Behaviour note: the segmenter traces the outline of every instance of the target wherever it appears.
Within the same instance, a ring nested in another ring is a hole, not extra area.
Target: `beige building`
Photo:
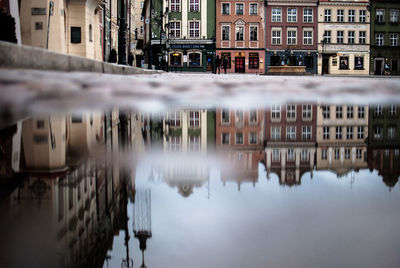
[[[83,1],[75,0],[21,0],[20,13],[21,34],[22,44],[45,48],[55,52],[64,53],[85,57],[93,59],[102,60],[101,27],[102,15],[101,0],[87,0]],[[49,17],[50,2],[55,4]]]
[[[366,156],[367,146],[365,140],[368,136],[368,106],[344,105],[339,106],[331,105],[318,105],[317,124],[317,170],[331,170],[339,176],[343,176],[352,170],[367,168]]]
[[[368,10],[369,0],[320,0],[318,8],[318,74],[325,74],[360,75],[368,75],[370,58],[369,54],[370,50],[370,13]]]
[[[134,58],[133,59],[133,66],[141,67],[141,62],[144,58],[144,53],[143,49],[144,41],[144,25],[145,21],[144,17],[142,13],[144,6],[144,0],[131,0],[129,24],[130,24],[130,46],[129,50],[132,54]]]

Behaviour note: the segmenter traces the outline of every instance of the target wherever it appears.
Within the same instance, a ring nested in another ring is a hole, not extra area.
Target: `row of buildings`
[[[231,0],[170,0],[166,1],[146,0],[143,12],[145,23],[146,62],[161,68],[180,71],[212,71],[216,56],[228,59],[227,71],[239,73],[267,73],[269,66],[304,66],[307,73],[320,74],[341,74],[364,75],[399,74],[399,30],[399,17],[400,3],[395,0],[258,0],[235,1]]]

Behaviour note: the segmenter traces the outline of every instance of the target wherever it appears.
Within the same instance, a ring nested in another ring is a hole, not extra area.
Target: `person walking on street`
[[[221,59],[220,58],[218,54],[215,60],[215,64],[216,68],[215,73],[218,74],[216,73],[220,74],[221,63]]]
[[[228,64],[228,60],[225,56],[223,59],[223,64],[224,72],[226,75],[226,72]]]

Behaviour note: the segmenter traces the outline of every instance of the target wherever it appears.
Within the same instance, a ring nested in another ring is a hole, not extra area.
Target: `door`
[[[329,74],[329,56],[323,55],[322,68],[322,74]]]
[[[235,72],[238,73],[245,73],[245,57],[235,57]]]
[[[211,72],[213,71],[213,56],[211,56],[207,55],[206,60],[207,64],[206,67],[206,71]]]
[[[382,69],[383,61],[381,60],[375,60],[375,75],[382,75]]]

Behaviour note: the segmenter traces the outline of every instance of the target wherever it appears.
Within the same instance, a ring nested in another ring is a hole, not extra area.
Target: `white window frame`
[[[331,30],[325,30],[324,32],[323,39],[327,41],[326,42],[327,44],[331,43],[332,34]]]
[[[235,3],[235,15],[245,15],[245,4],[241,2],[237,3]],[[238,6],[241,5],[243,7],[242,10],[242,14],[238,14]]]
[[[271,108],[271,120],[281,120],[281,105],[272,105]]]
[[[200,111],[190,111],[189,114],[189,127],[192,128],[199,128],[200,126]],[[192,118],[191,113],[193,113],[193,117]],[[198,113],[198,116],[196,116],[196,113]],[[193,126],[191,122],[193,121]]]
[[[303,22],[306,23],[312,23],[313,21],[313,9],[308,7],[303,9]],[[307,11],[311,11],[310,13]]]
[[[336,126],[335,131],[335,136],[336,140],[341,140],[343,137],[343,127],[341,126]]]
[[[252,41],[258,41],[258,34],[259,36],[258,31],[258,27],[259,29],[258,25],[253,24],[249,26],[249,40]],[[252,28],[256,28],[256,39],[252,39]]]
[[[338,11],[337,9],[337,22],[344,22],[344,11],[343,9],[339,9]]]
[[[180,38],[181,36],[181,21],[177,21],[173,20],[174,21],[170,21],[170,28],[169,26],[170,34],[170,38]],[[179,28],[176,27],[176,25],[179,24]],[[171,27],[173,24],[175,27]]]
[[[282,43],[282,28],[272,28],[271,31],[271,44],[274,45],[281,45]],[[278,35],[279,32],[279,37]]]
[[[313,29],[311,28],[304,28],[303,31],[303,44],[306,45],[313,45]],[[311,36],[309,36],[309,33],[311,33]]]
[[[181,136],[170,136],[169,148],[170,152],[180,152],[181,150]]]
[[[245,27],[242,25],[237,25],[235,28],[235,41],[245,41]],[[240,34],[240,29],[242,29],[241,39],[238,39],[238,31]]]
[[[282,8],[272,8],[271,11],[271,21],[274,22],[281,22],[282,20]]]
[[[272,152],[272,161],[276,162],[279,161],[280,161],[280,150],[278,149],[273,149]]]
[[[252,145],[257,144],[258,138],[257,132],[250,132],[249,135],[249,144],[251,144]]]
[[[348,22],[353,22],[357,21],[355,19],[355,11],[354,9],[350,9],[349,11],[348,9]]]
[[[389,41],[390,39],[390,46],[398,46],[399,41],[398,43],[399,35],[396,33],[391,33],[390,36]]]
[[[221,144],[224,145],[229,145],[230,143],[230,133],[228,132],[222,132],[221,135]],[[227,143],[224,143],[225,139],[224,138],[225,134],[227,137]]]
[[[199,39],[201,35],[200,31],[200,27],[201,25],[200,21],[196,20],[189,21],[189,28],[188,26],[189,35],[188,33],[189,38]],[[194,27],[193,29],[192,24],[193,22],[193,25],[197,25],[199,27]],[[198,33],[198,36],[196,36],[196,33]],[[192,32],[193,30],[193,34],[192,36]]]
[[[271,126],[271,140],[280,140],[281,138],[281,128],[282,127],[274,125],[276,126]]]
[[[399,9],[390,9],[390,22],[393,23],[398,23],[399,21]]]
[[[258,15],[258,4],[256,3],[249,3],[249,15]],[[251,7],[254,6],[255,4],[255,13],[252,13],[253,10],[254,12],[254,8]]]
[[[350,44],[354,44],[355,42],[355,31],[348,31],[348,43]]]
[[[244,136],[243,132],[235,132],[235,144],[238,145],[243,145],[244,143]],[[241,135],[241,143],[238,143],[239,139],[238,140],[238,135]]]
[[[297,28],[287,28],[287,45],[297,45]],[[294,37],[293,35],[294,32]]]
[[[332,10],[330,9],[325,9],[324,12],[324,22],[331,22],[332,20]]]
[[[354,107],[352,106],[347,106],[346,111],[347,109],[347,116],[348,120],[350,118],[354,118]]]
[[[221,4],[221,15],[230,15],[231,13],[231,4],[229,3],[224,2],[222,3]],[[228,13],[224,13],[224,5],[228,5],[229,6],[228,11]]]
[[[189,11],[192,12],[199,12],[200,10],[200,0],[189,0]]]
[[[289,121],[296,121],[297,116],[296,111],[297,113],[296,109],[296,107],[297,109],[296,104],[290,104],[286,105],[286,120]]]
[[[311,140],[312,138],[312,126],[307,125],[303,125],[302,128],[302,140]]]
[[[358,118],[365,118],[365,110],[364,106],[358,106],[358,110],[357,114]]]
[[[359,44],[366,44],[366,31],[359,31]]]
[[[301,152],[301,161],[309,161],[309,153],[308,149],[302,149]]]
[[[383,9],[376,9],[376,14],[375,19],[376,17],[376,22],[385,22],[385,10]]]
[[[287,11],[287,22],[297,22],[297,8],[288,8]]]
[[[170,0],[170,8],[171,12],[180,12],[181,8],[181,0]]]
[[[201,147],[201,141],[200,136],[189,136],[189,152],[199,152]]]
[[[230,41],[231,39],[230,35],[231,33],[231,29],[230,25],[221,25],[221,40],[224,41]],[[224,28],[228,28],[228,32],[227,30],[228,35],[228,39],[224,39]]]
[[[287,125],[286,128],[286,140],[296,140],[296,125]]]
[[[357,129],[357,139],[364,139],[364,126],[358,126]]]
[[[364,23],[362,22],[366,22],[366,10],[359,10],[359,22]]]
[[[305,120],[312,120],[312,105],[310,104],[305,104],[303,105],[302,106],[302,119]]]
[[[344,31],[342,30],[338,30],[337,33],[337,43],[339,44],[343,44],[344,42]]]
[[[346,131],[346,139],[351,140],[353,139],[354,135],[353,126],[347,126]]]
[[[330,139],[330,127],[328,126],[324,126],[323,129],[323,139],[325,140]]]

